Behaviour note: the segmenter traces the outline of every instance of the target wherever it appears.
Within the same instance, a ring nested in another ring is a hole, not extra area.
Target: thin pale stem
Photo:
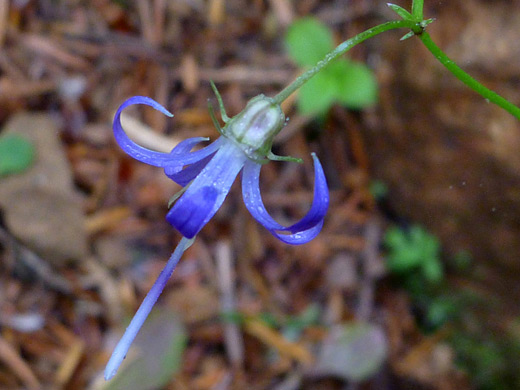
[[[324,59],[319,62],[313,67],[300,76],[292,83],[285,88],[273,98],[274,103],[281,104],[283,101],[331,62],[358,44],[376,35],[389,30],[401,28],[408,28],[418,32],[422,29],[418,23],[407,20],[402,20],[398,21],[391,21],[369,29],[342,43],[331,52],[326,55]]]
[[[426,47],[452,74],[469,87],[485,98],[486,100],[495,104],[507,111],[518,119],[520,119],[520,108],[511,103],[493,91],[485,87],[458,66],[433,42],[429,34],[425,32],[418,35],[418,36]]]
[[[194,239],[188,239],[183,237],[154,284],[144,299],[141,305],[128,326],[123,336],[115,348],[106,366],[104,374],[105,380],[110,380],[116,374],[118,369],[125,357],[131,345],[163,290],[172,273],[185,250],[190,246]]]

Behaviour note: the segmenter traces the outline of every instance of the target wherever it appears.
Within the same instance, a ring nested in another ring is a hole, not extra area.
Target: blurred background
[[[236,183],[223,206],[186,253],[114,380],[105,383],[101,372],[120,336],[181,237],[165,221],[168,199],[180,189],[158,169],[132,160],[119,149],[112,137],[111,123],[115,110],[128,96],[151,96],[176,115],[172,120],[145,106],[129,109],[124,128],[143,146],[164,151],[190,136],[218,137],[207,109],[208,98],[217,105],[208,81],[216,82],[229,115],[240,113],[249,99],[261,93],[272,97],[310,65],[306,60],[374,25],[398,18],[381,0],[344,0],[133,0],[1,0],[0,11],[0,389],[279,389],[519,389],[520,315],[520,126],[515,118],[466,88],[440,65],[415,37],[400,42],[405,30],[387,32],[352,49],[335,68],[298,95],[290,97],[282,106],[290,120],[275,142],[274,153],[304,158],[304,164],[270,163],[262,168],[261,189],[267,209],[285,225],[304,215],[312,199],[313,171],[310,152],[318,153],[331,190],[331,205],[322,233],[310,243],[294,248],[278,241],[252,219],[244,206]],[[473,0],[450,2],[426,0],[424,17],[437,19],[427,28],[436,43],[465,70],[514,103],[520,102],[520,2]],[[410,10],[408,0],[398,4]]]

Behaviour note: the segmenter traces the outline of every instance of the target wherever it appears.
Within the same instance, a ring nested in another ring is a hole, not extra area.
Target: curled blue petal
[[[310,209],[307,213],[301,220],[287,228],[286,229],[287,231],[294,232],[305,230],[312,226],[314,226],[320,222],[322,222],[327,212],[329,204],[329,192],[324,172],[320,162],[316,155],[312,153],[314,164],[315,178],[314,187],[313,202]]]
[[[300,245],[308,242],[314,239],[320,232],[323,226],[324,221],[322,220],[316,225],[308,229],[298,232],[291,234],[281,234],[274,230],[270,230],[271,234],[272,234],[281,241],[288,244],[295,245]]]
[[[115,139],[123,150],[132,157],[140,161],[154,166],[163,167],[166,175],[179,184],[183,186],[190,182],[204,167],[209,160],[209,156],[213,155],[220,146],[219,140],[200,150],[190,153],[191,149],[200,142],[207,141],[209,138],[201,137],[194,137],[182,141],[172,149],[170,153],[164,153],[150,150],[137,144],[130,139],[125,132],[121,124],[121,113],[127,107],[134,104],[142,104],[150,106],[168,116],[174,116],[163,107],[152,99],[147,97],[139,96],[135,96],[125,101],[118,109],[115,116],[113,126]],[[185,173],[184,166],[192,166]]]
[[[172,158],[170,154],[150,150],[137,144],[130,139],[125,132],[121,124],[121,112],[127,107],[134,104],[142,104],[150,106],[168,116],[172,117],[173,115],[158,103],[151,98],[140,96],[135,96],[125,101],[119,108],[116,113],[113,124],[114,137],[119,145],[127,154],[136,159],[147,164],[155,166],[162,166],[169,161],[171,162]]]
[[[245,205],[255,219],[265,227],[276,237],[282,241],[291,244],[303,244],[313,239],[320,231],[322,227],[324,218],[328,209],[329,201],[329,193],[324,173],[321,165],[315,154],[313,154],[314,165],[315,169],[315,183],[313,203],[309,211],[301,220],[290,226],[285,227],[277,222],[269,215],[261,198],[259,186],[259,178],[261,165],[252,161],[247,161],[243,169],[242,182],[242,190]],[[287,232],[292,234],[281,234]]]
[[[183,237],[154,284],[146,296],[138,310],[134,316],[121,339],[115,348],[105,368],[104,375],[105,380],[109,380],[114,376],[125,357],[131,345],[164,288],[172,273],[185,250],[191,245],[191,241]]]
[[[228,193],[230,188],[238,174],[248,159],[239,147],[232,142],[222,137],[214,143],[220,142],[220,147],[216,153],[189,186],[185,193],[178,199],[167,215],[168,222],[178,230],[185,237],[190,238],[194,237],[219,209]]]

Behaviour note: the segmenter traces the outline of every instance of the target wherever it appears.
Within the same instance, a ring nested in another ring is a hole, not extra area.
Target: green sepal
[[[281,161],[288,162],[303,163],[303,161],[301,158],[297,158],[290,156],[282,156],[276,155],[271,151],[269,151],[266,156],[268,160],[273,161]]]
[[[409,20],[413,21],[415,20],[412,14],[408,11],[402,7],[395,4],[389,3],[387,3],[387,6],[392,10],[399,16],[404,20]]]
[[[212,104],[210,100],[208,100],[208,106],[209,114],[216,129],[219,133],[219,134],[223,135],[223,131],[215,115],[214,109]]]
[[[212,80],[210,80],[210,84],[212,89],[216,96],[221,114],[222,119],[226,124],[230,119],[227,115],[223,102],[222,98],[216,86]]]

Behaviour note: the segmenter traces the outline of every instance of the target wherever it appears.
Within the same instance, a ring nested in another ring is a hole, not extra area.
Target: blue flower
[[[211,110],[214,122],[221,135],[215,142],[197,151],[192,151],[195,145],[208,140],[202,137],[190,138],[180,142],[170,153],[163,153],[147,149],[133,142],[126,134],[121,124],[121,113],[127,107],[134,104],[142,104],[150,106],[168,116],[173,116],[165,108],[150,98],[138,96],[130,98],[121,105],[116,114],[113,127],[116,140],[122,149],[132,157],[147,164],[163,168],[166,175],[184,188],[173,199],[173,205],[167,215],[167,221],[181,233],[183,237],[161,273],[143,301],[115,349],[105,368],[105,379],[109,380],[115,375],[129,348],[160,295],[184,251],[190,246],[195,236],[220,208],[238,174],[242,171],[242,192],[245,205],[254,218],[280,240],[290,244],[303,244],[313,239],[321,230],[329,202],[329,193],[323,170],[317,157],[313,154],[315,177],[314,199],[309,211],[301,220],[287,227],[282,226],[269,215],[261,198],[259,186],[259,178],[261,166],[270,159],[295,161],[293,158],[275,156],[271,151],[273,138],[282,128],[285,122],[285,117],[279,105],[270,98],[260,95],[252,99],[241,113],[232,118],[227,118],[219,93],[212,84],[217,95],[223,119],[227,124],[221,129]]]
[[[261,167],[268,157],[273,156],[270,152],[273,137],[283,126],[285,118],[279,106],[261,94],[250,101],[244,110],[235,117],[228,119],[223,129],[219,129],[222,135],[214,142],[202,149],[191,152],[194,146],[207,139],[200,137],[186,139],[180,143],[169,153],[163,153],[146,149],[133,142],[123,130],[120,119],[121,113],[126,107],[135,104],[148,105],[168,116],[173,116],[165,108],[150,98],[138,96],[130,98],[121,105],[116,114],[114,121],[114,132],[116,140],[122,149],[132,157],[147,164],[163,168],[166,175],[184,188],[181,195],[174,203],[167,215],[168,222],[187,238],[193,238],[208,222],[218,210],[222,204],[238,174],[242,171],[242,191],[244,203],[253,217],[276,237],[285,243],[294,244],[303,244],[313,239],[321,230],[329,202],[329,193],[323,170],[317,157],[313,154],[315,177],[314,199],[309,212],[298,222],[287,227],[282,226],[269,215],[261,198],[259,186],[259,177]]]

